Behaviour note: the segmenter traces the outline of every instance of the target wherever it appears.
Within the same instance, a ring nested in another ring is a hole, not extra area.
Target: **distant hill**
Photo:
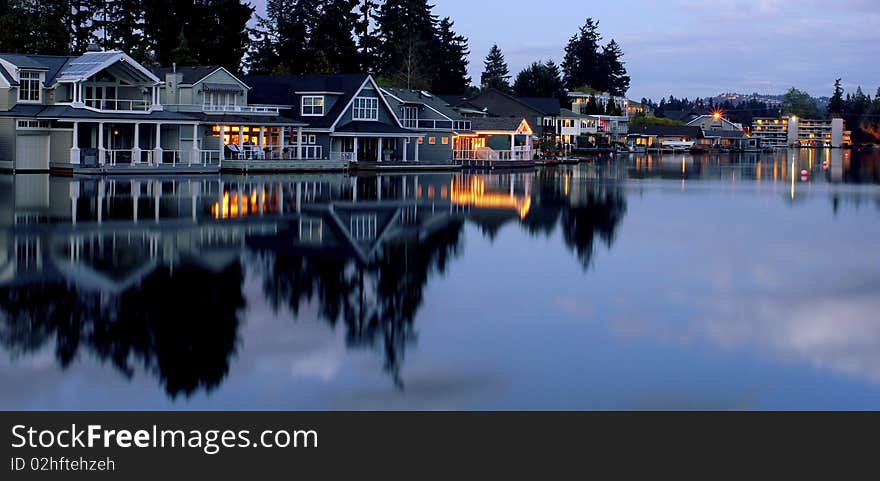
[[[782,102],[784,94],[760,94],[758,93],[746,94],[728,92],[712,97],[713,102],[717,104],[723,103],[727,100],[736,105],[754,100],[773,106],[779,106]],[[830,98],[824,95],[823,97],[814,97],[820,110],[824,109]]]

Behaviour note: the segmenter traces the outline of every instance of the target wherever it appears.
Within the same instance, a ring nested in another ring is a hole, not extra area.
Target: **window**
[[[431,145],[435,145],[436,143],[436,137],[429,137],[428,139],[428,143]]]
[[[22,102],[41,102],[41,75],[39,72],[29,71],[23,71],[20,73],[19,92],[19,96],[18,100]]]
[[[353,120],[364,120],[373,121],[378,120],[378,98],[368,97],[359,97],[354,99]]]
[[[411,128],[417,128],[418,124],[418,108],[416,107],[407,106],[402,108],[403,116],[403,121],[404,127]]]
[[[418,137],[417,142],[418,144],[422,144],[424,141],[424,137]]]
[[[21,130],[22,129],[46,129],[50,128],[50,121],[34,120],[17,120],[17,128]]]
[[[306,143],[310,145],[312,145],[316,144],[316,135],[309,135],[308,134]]]
[[[324,116],[324,96],[303,96],[302,99],[301,114],[304,116]]]
[[[441,140],[443,145],[448,145],[449,143],[449,138],[447,137],[442,137]]]

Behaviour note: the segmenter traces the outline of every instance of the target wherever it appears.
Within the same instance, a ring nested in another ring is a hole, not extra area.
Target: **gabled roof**
[[[115,75],[122,76],[128,75],[130,77],[140,76],[143,81],[153,82],[157,84],[161,82],[153,73],[126,54],[118,51],[106,51],[102,52],[86,52],[81,56],[72,58],[60,71],[56,79],[57,82],[69,81],[74,82],[85,80],[106,69],[113,69]]]
[[[222,67],[215,65],[206,65],[202,66],[176,66],[176,72],[183,75],[182,83],[188,85],[193,85],[211,74]],[[166,74],[174,72],[175,67],[153,67],[151,70],[155,75],[164,81]]]
[[[405,103],[420,104],[424,105],[447,117],[452,120],[461,120],[461,115],[453,109],[447,101],[428,92],[421,90],[390,88],[382,88],[383,92]]]
[[[472,130],[479,132],[481,131],[513,132],[517,131],[525,120],[524,118],[508,117],[488,117],[484,118],[475,118],[471,119],[472,125]]]
[[[46,85],[52,84],[59,72],[71,61],[78,57],[43,55],[36,55],[9,53],[0,53],[0,58],[14,65],[20,69],[39,70],[44,72],[44,81]],[[4,69],[0,69],[4,71],[4,78],[12,79]],[[10,82],[12,85],[17,84],[17,82]]]
[[[331,128],[361,87],[369,78],[368,74],[355,74],[321,75],[313,75],[251,75],[244,78],[244,82],[252,88],[248,100],[250,104],[290,106],[289,117],[307,123],[314,128]],[[301,116],[300,97],[296,92],[338,92],[342,94],[337,97],[330,110],[325,112],[324,116]]]
[[[628,130],[629,134],[653,135],[665,137],[679,137],[704,138],[702,129],[698,126],[683,126],[661,125],[641,125],[633,126],[631,125]]]
[[[584,114],[577,113],[571,110],[563,108],[560,108],[559,116],[563,118],[589,118],[589,116]]]

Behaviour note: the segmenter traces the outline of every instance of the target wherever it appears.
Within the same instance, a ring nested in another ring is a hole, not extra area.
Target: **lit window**
[[[41,75],[39,72],[27,71],[22,71],[20,74],[19,89],[19,95],[18,100],[22,102],[37,102],[41,101]]]
[[[424,142],[424,138],[422,137],[418,137],[417,141],[420,145],[421,144]]]
[[[447,137],[442,137],[441,140],[443,145],[448,145],[449,143],[449,138]]]
[[[378,98],[370,97],[359,97],[354,100],[353,120],[360,120],[373,121],[378,120]]]
[[[324,96],[302,96],[302,106],[301,114],[304,116],[324,116]]]
[[[436,143],[436,138],[434,137],[430,137],[429,136],[428,141],[430,145],[435,145]]]

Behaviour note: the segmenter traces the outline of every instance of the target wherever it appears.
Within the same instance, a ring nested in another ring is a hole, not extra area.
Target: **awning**
[[[221,93],[235,93],[240,94],[244,92],[244,89],[240,85],[234,84],[205,83],[204,83],[203,84],[202,91]]]

